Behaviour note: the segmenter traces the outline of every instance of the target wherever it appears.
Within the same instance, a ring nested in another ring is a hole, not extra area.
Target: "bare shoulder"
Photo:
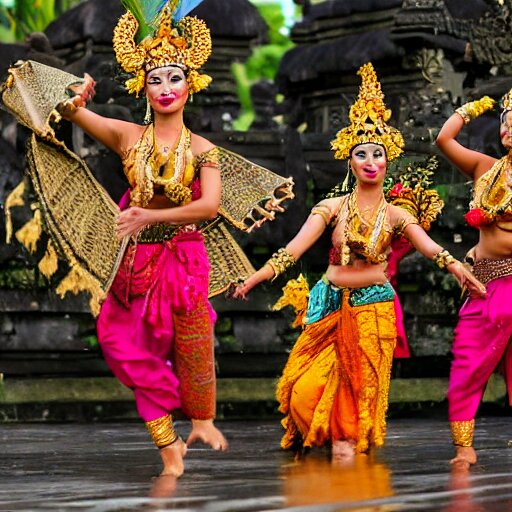
[[[135,123],[124,121],[117,120],[118,124],[119,122],[118,128],[120,135],[121,145],[121,149],[123,153],[124,153],[131,149],[141,138],[144,132],[147,128],[147,126],[141,125]]]
[[[475,181],[488,172],[493,166],[497,161],[497,159],[488,155],[482,154],[481,155],[473,176],[474,180]]]
[[[317,206],[320,205],[328,207],[331,212],[335,211],[339,206],[344,196],[339,196],[341,197],[328,198],[324,199],[317,203]]]
[[[196,156],[215,148],[215,145],[207,139],[191,132],[191,145],[192,155]]]
[[[417,223],[416,217],[414,215],[404,208],[388,203],[388,218],[391,224],[395,226],[396,225],[400,225],[404,223],[408,224],[413,223]]]
[[[148,127],[143,125],[124,121],[120,121],[123,123],[123,127],[125,135],[128,141],[134,144],[138,141],[144,132]]]

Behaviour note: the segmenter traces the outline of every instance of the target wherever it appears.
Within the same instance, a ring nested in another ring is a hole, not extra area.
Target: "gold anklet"
[[[450,424],[453,442],[454,446],[467,447],[473,447],[473,439],[475,420],[474,420],[460,421],[451,421]]]
[[[172,415],[167,415],[145,423],[148,431],[157,447],[162,448],[170,445],[176,441],[179,437],[176,432],[173,426]]]

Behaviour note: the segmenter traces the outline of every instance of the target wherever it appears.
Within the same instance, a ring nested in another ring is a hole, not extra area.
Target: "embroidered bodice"
[[[357,205],[357,197],[355,192],[340,198],[340,202],[331,222],[333,228],[332,239],[332,247],[329,258],[329,263],[337,265],[350,265],[357,259],[374,264],[386,263],[388,256],[391,242],[394,237],[401,236],[406,226],[410,224],[418,224],[417,218],[404,210],[397,223],[391,225],[390,214],[390,207],[383,195],[380,202],[368,213],[362,212]]]
[[[483,217],[479,225],[496,223],[499,228],[510,230],[512,222],[512,155],[510,154],[496,161],[489,171],[488,171],[477,180],[474,187],[473,199],[470,204],[471,211],[468,213],[477,212]]]
[[[218,166],[217,147],[193,157],[190,147],[191,134],[189,130],[184,126],[175,147],[169,150],[159,147],[155,138],[154,125],[150,124],[144,131],[140,139],[123,157],[123,167],[131,188],[130,197],[130,206],[146,207],[157,193],[165,195],[174,206],[184,205],[196,198],[199,188],[193,186],[197,181],[201,166],[206,165]]]

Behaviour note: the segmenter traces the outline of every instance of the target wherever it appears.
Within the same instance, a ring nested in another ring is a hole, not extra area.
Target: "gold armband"
[[[331,209],[326,205],[320,204],[318,204],[313,207],[311,211],[311,215],[320,215],[324,220],[327,226],[330,224],[332,215]]]
[[[273,254],[271,258],[266,262],[274,271],[274,276],[270,281],[274,281],[279,275],[283,273],[289,268],[293,266],[296,262],[295,258],[284,248],[280,248],[277,252]]]
[[[493,99],[488,96],[484,96],[479,100],[469,102],[456,109],[455,112],[459,114],[463,119],[465,124],[467,124],[473,119],[480,116],[485,112],[492,109],[496,103]]]
[[[152,437],[153,441],[158,448],[163,448],[172,444],[179,438],[174,428],[171,414],[167,415],[145,423],[148,431]]]
[[[458,261],[448,252],[449,251],[443,249],[443,250],[433,256],[433,261],[442,269],[446,269],[448,265],[449,265]]]

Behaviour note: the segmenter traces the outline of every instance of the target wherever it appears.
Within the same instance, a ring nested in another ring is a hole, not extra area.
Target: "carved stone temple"
[[[512,87],[512,0],[350,0],[300,1],[303,17],[293,27],[290,34],[295,46],[284,55],[273,83],[258,83],[253,90],[259,118],[248,132],[233,132],[230,123],[241,111],[230,63],[246,61],[254,46],[266,43],[267,26],[249,0],[206,0],[195,12],[212,30],[214,51],[205,69],[214,79],[209,91],[196,95],[187,109],[187,125],[215,142],[296,181],[296,196],[286,213],[254,234],[237,236],[256,268],[296,233],[312,206],[345,177],[346,163],[334,160],[329,145],[338,129],[344,126],[360,82],[355,70],[371,60],[381,80],[387,103],[393,112],[392,123],[402,131],[406,144],[404,163],[419,162],[436,153],[440,157],[435,181],[446,203],[442,218],[432,227],[431,236],[460,258],[476,240],[478,233],[465,225],[463,218],[471,192],[463,177],[442,158],[433,143],[440,126],[458,105],[486,94],[498,99]],[[0,244],[0,371],[7,379],[78,379],[107,377],[109,373],[94,342],[95,328],[84,297],[57,298],[35,269],[38,254],[30,256],[19,244]],[[81,76],[86,71],[97,80],[97,94],[91,107],[104,115],[141,122],[146,106],[125,94],[111,46],[111,32],[123,11],[118,0],[86,0],[51,24],[43,34],[33,34],[26,44],[0,44],[0,75],[3,80],[7,67],[19,59],[29,58],[57,66]],[[272,386],[298,333],[290,328],[291,313],[275,313],[270,310],[287,278],[257,290],[249,302],[232,302],[220,296],[212,301],[219,315],[216,331],[219,381],[245,383],[248,398],[256,378],[268,392],[255,396],[245,410],[256,416],[274,412]],[[421,256],[413,253],[402,262],[398,288],[406,313],[406,326],[413,357],[395,364],[395,377],[442,378],[447,377],[451,336],[461,295],[454,283]],[[115,200],[127,188],[118,158],[75,129],[63,125],[62,136],[87,163]],[[25,134],[6,112],[0,111],[0,193],[3,199],[22,177]],[[460,139],[464,145],[499,156],[500,152],[497,112],[486,114],[466,127]],[[98,409],[99,400],[95,406],[63,409],[31,408],[30,418],[43,419],[45,409],[61,419],[100,418],[126,414],[126,407]],[[327,267],[327,237],[285,277],[295,277],[301,270],[313,281]],[[28,415],[30,401],[10,404],[3,400],[0,381],[0,416],[10,421]],[[243,410],[237,398],[221,403],[220,414],[235,415]],[[272,96],[277,90],[283,98],[279,104],[256,99]],[[12,219],[19,228],[28,212],[16,211]]]

